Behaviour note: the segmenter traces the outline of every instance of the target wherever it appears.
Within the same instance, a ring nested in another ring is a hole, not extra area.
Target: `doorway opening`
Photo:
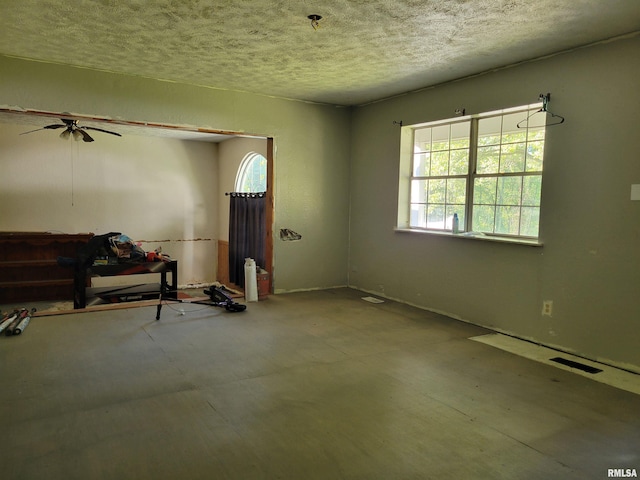
[[[39,127],[45,131],[18,138],[23,139],[28,138],[30,144],[38,143],[38,135],[49,135],[58,136],[58,132],[50,132],[45,127],[58,122],[61,118],[78,120],[83,125],[117,132],[124,136],[160,137],[186,141],[195,146],[201,142],[220,143],[238,137],[263,140],[267,142],[267,150],[264,156],[267,163],[267,195],[265,257],[265,267],[271,273],[269,288],[273,292],[273,228],[272,224],[274,216],[273,162],[273,139],[263,135],[190,126],[176,125],[157,122],[145,122],[109,119],[104,117],[33,110],[21,110],[0,108],[0,123],[11,124],[18,126],[26,125]],[[92,147],[94,152],[107,142],[100,131],[95,142],[85,145]],[[201,239],[195,238],[180,237],[177,245],[184,246]],[[93,223],[87,220],[79,229],[93,229]],[[212,263],[216,260],[216,244],[213,242]],[[220,278],[212,278],[216,275],[215,268],[209,278],[220,282]],[[154,233],[152,238],[157,239],[170,238],[159,235]],[[5,227],[13,228],[8,221]],[[224,198],[224,191],[217,192]],[[192,245],[202,245],[203,242],[197,242]],[[192,263],[200,261],[193,257]],[[52,226],[43,224],[44,229]],[[75,210],[81,210],[77,205]],[[21,228],[18,224],[15,228]]]

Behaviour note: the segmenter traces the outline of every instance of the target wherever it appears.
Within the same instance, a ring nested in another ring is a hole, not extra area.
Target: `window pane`
[[[449,148],[450,125],[444,125],[436,127],[432,127],[432,150],[448,150]]]
[[[496,201],[496,191],[497,177],[485,177],[483,178],[476,178],[474,182],[474,204],[495,205]]]
[[[494,229],[495,217],[495,206],[487,206],[481,205],[479,206],[474,206],[473,213],[473,219],[472,230],[475,231],[489,233],[493,233]]]
[[[522,214],[520,231],[520,235],[535,237],[537,237],[539,233],[539,223],[540,207],[522,207]]]
[[[415,178],[411,181],[410,226],[442,230],[450,227],[451,218],[454,212],[464,221],[467,185],[469,169],[469,151],[471,127],[471,120],[450,124],[418,129],[414,130],[414,150],[412,170],[412,177],[428,177],[423,179]],[[462,178],[450,178],[453,176],[462,176]]]
[[[411,185],[411,203],[426,203],[428,180],[412,180]]]
[[[466,122],[458,123],[451,125],[451,142],[450,149],[468,149],[470,142],[470,130],[471,122],[470,121]]]
[[[434,151],[431,155],[431,176],[446,176],[448,173],[449,155],[449,151],[436,152]]]
[[[545,131],[544,128],[531,128],[531,126],[529,126],[527,140],[529,141],[540,140],[544,140],[545,135]],[[541,115],[539,116],[543,117],[545,116]]]
[[[431,180],[427,183],[429,183],[428,198],[427,202],[430,204],[438,203],[439,204],[445,204],[446,186],[447,179],[439,179],[437,180]]]
[[[238,170],[236,178],[235,187],[236,191],[243,192],[262,192],[266,191],[266,168],[267,162],[265,157],[256,153],[249,153],[242,161]]]
[[[445,213],[445,209],[444,205],[429,205],[427,211],[427,228],[441,229],[445,229],[445,221],[444,217]]]
[[[511,144],[503,145],[502,148],[500,162],[500,173],[520,172],[524,172],[525,158],[525,143],[520,143],[518,144]]]
[[[522,204],[528,206],[540,206],[541,190],[541,186],[542,178],[539,174],[534,176],[525,176],[523,179],[523,187]]]
[[[450,158],[449,175],[467,175],[469,168],[469,153],[468,148],[464,150],[452,150],[450,153]]]
[[[414,152],[425,152],[431,150],[431,128],[426,128],[422,129],[418,129],[414,131]]]
[[[447,179],[447,202],[445,203],[451,204],[464,205],[466,197],[466,178],[462,178],[458,179]]]
[[[428,176],[430,169],[430,153],[422,153],[414,155],[413,176]]]
[[[478,147],[477,154],[477,174],[485,174],[496,173],[498,172],[500,156],[500,146],[490,146],[488,147]]]
[[[530,142],[527,144],[526,161],[526,171],[530,172],[543,170],[543,159],[544,141],[536,141],[534,142]]]
[[[266,158],[261,155],[257,154],[252,157],[252,158],[246,170],[244,180],[242,192],[261,192],[266,191]]]
[[[479,137],[478,142],[478,146],[495,145],[500,143],[501,126],[502,120],[500,116],[478,120],[478,133]]]
[[[516,206],[497,206],[496,209],[495,233],[513,235],[517,235],[519,231],[520,215],[520,208]]]
[[[529,112],[519,112],[511,114],[504,115],[503,119],[502,134],[502,143],[525,142],[527,132],[526,128],[518,128],[517,124],[527,118]],[[522,125],[526,127],[526,123]]]
[[[516,177],[502,177],[498,178],[497,191],[497,205],[520,205],[521,199],[522,177],[518,176]]]
[[[426,204],[412,204],[410,211],[410,227],[426,228]]]

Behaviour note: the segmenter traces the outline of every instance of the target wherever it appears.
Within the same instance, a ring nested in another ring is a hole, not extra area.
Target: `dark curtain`
[[[229,276],[231,282],[244,288],[244,266],[245,258],[253,258],[258,266],[265,268],[265,238],[266,234],[265,225],[266,193],[230,193],[229,254]]]

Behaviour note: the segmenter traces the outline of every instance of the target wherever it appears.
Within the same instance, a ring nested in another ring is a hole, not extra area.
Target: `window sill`
[[[430,230],[426,230],[414,228],[408,228],[394,227],[395,232],[403,233],[422,234],[449,237],[460,239],[512,244],[522,245],[536,247],[541,247],[544,245],[539,240],[531,239],[522,239],[507,237],[492,236],[490,235],[478,233],[464,233],[454,234],[449,232]]]

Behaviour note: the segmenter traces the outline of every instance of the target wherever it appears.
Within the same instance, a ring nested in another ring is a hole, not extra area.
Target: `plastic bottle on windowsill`
[[[454,213],[452,221],[452,233],[454,234],[458,234],[459,232],[459,221],[457,213]]]

